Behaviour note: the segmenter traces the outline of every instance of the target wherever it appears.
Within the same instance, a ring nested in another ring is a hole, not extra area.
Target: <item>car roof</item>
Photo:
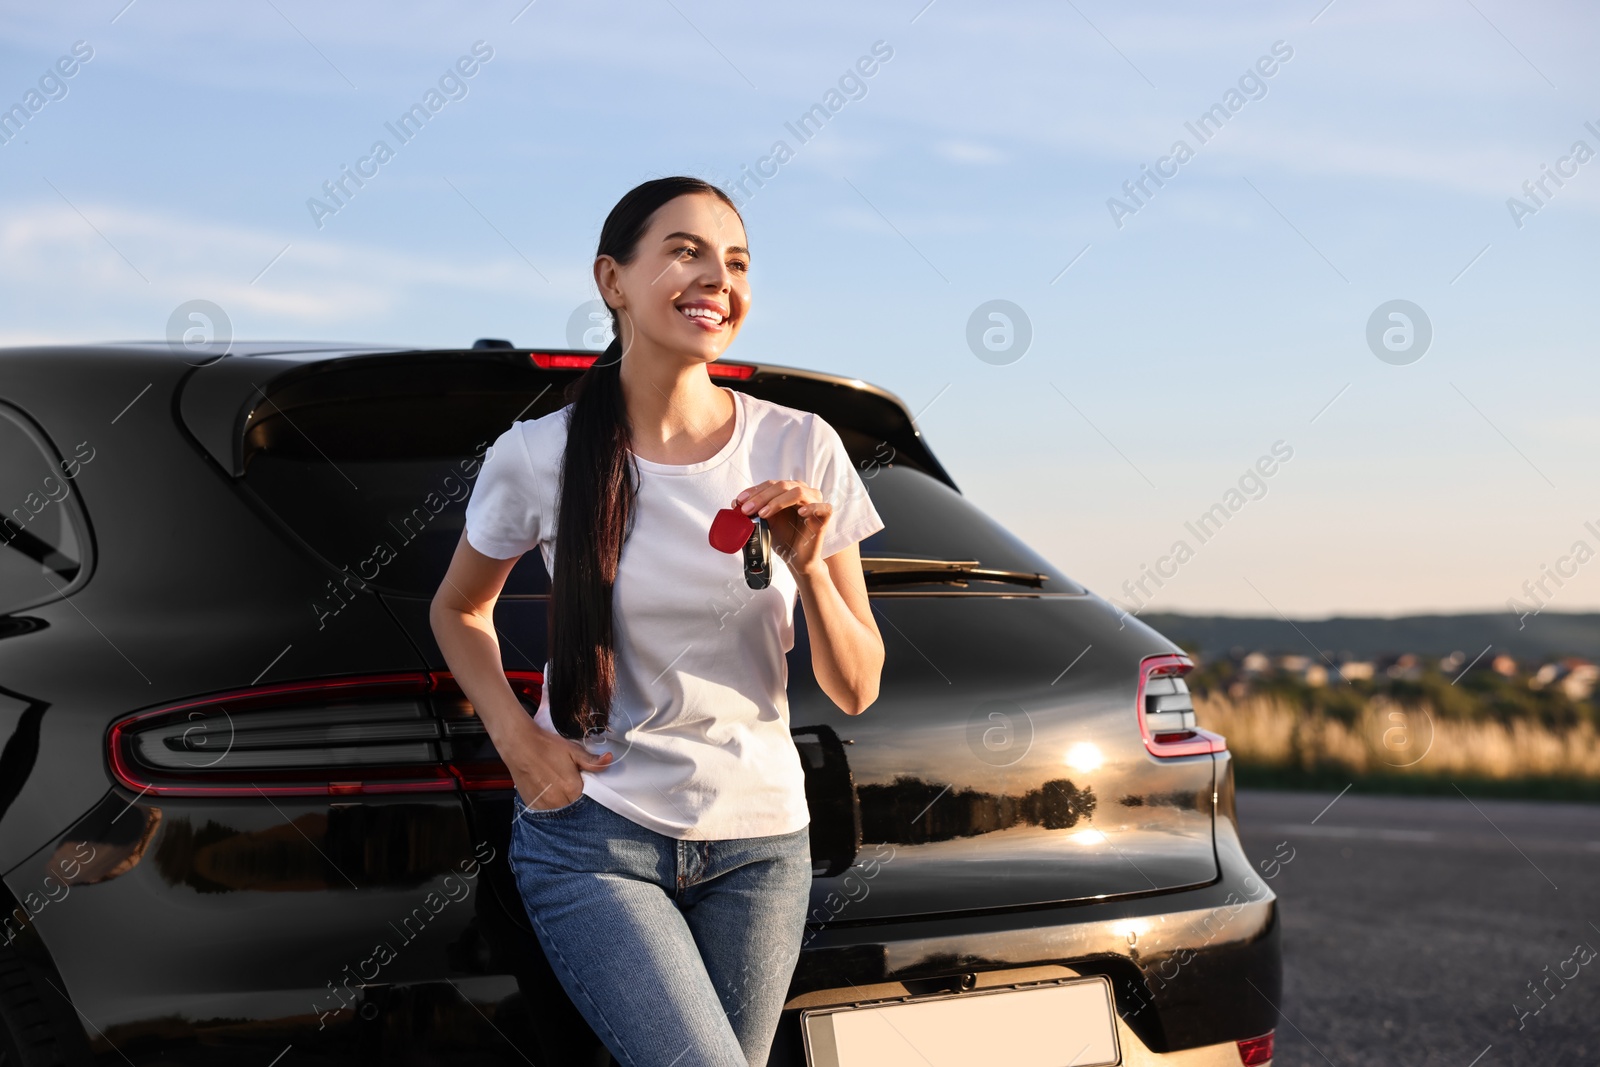
[[[301,358],[310,361],[371,354],[445,354],[469,351],[513,351],[525,354],[537,352],[564,355],[596,355],[595,351],[548,347],[491,346],[469,348],[400,346],[391,344],[304,340],[294,341],[231,341],[223,358]],[[14,352],[63,354],[110,350],[121,350],[146,355],[166,355],[177,361],[194,362],[189,354],[170,342],[158,340],[128,340],[71,344],[28,345],[0,347],[0,360]],[[891,401],[909,418],[910,410],[902,399],[891,391],[858,378],[810,369],[747,359],[729,359],[718,363],[752,366],[759,372],[774,372],[869,391]]]
[[[181,389],[183,418],[210,453],[234,476],[243,473],[238,438],[260,396],[256,383],[266,386],[271,379],[367,356],[396,356],[530,359],[533,355],[596,356],[595,350],[552,347],[524,347],[495,342],[457,348],[314,340],[233,340],[221,357],[199,361],[180,344],[159,340],[128,340],[79,344],[29,345],[0,348],[0,363],[10,356],[45,356],[53,363],[72,357],[124,353],[146,359],[186,363],[198,369],[213,367],[220,373],[190,374]],[[814,400],[818,390],[861,398],[848,406],[872,425],[862,428],[897,442],[910,459],[959,492],[953,479],[928,448],[905,401],[889,390],[855,377],[749,359],[718,360],[721,367],[751,367],[748,376],[721,378],[728,384],[774,384],[785,381]],[[569,368],[546,373],[573,377],[579,372]]]

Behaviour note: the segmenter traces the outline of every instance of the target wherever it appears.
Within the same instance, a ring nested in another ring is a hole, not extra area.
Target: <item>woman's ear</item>
[[[619,283],[619,271],[615,259],[607,254],[596,257],[593,270],[596,285],[602,299],[611,309],[620,309],[624,307],[624,298]]]

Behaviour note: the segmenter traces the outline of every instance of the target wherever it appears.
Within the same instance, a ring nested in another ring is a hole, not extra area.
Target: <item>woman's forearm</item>
[[[877,699],[884,656],[882,640],[875,627],[864,623],[853,613],[841,594],[825,561],[812,570],[802,570],[796,576],[799,595],[803,606],[811,648],[813,671],[820,687],[847,715],[858,715]]]
[[[532,720],[505,680],[499,645],[491,621],[478,614],[445,606],[435,602],[430,609],[430,623],[437,643],[450,670],[484,726],[496,751],[503,759],[512,758],[518,748],[537,739],[531,730]]]

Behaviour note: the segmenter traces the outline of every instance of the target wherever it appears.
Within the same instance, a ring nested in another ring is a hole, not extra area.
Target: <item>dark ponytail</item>
[[[554,725],[562,735],[576,741],[607,726],[616,683],[612,598],[623,543],[631,530],[638,484],[637,471],[630,462],[631,431],[620,381],[623,352],[618,311],[611,308],[614,340],[586,371],[566,388],[565,400],[572,405],[560,478],[555,564],[548,607],[549,704]],[[680,195],[704,193],[716,196],[737,213],[737,208],[721,189],[700,179],[679,176],[646,181],[623,195],[602,226],[596,256],[609,255],[621,265],[633,262],[639,241],[657,209]]]

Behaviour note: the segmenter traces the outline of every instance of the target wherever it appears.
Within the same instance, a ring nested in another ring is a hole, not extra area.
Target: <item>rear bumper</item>
[[[1197,889],[1103,902],[861,926],[836,925],[814,933],[801,955],[773,1053],[772,1067],[801,1066],[800,1010],[895,997],[1038,982],[1079,975],[1103,974],[1112,982],[1124,1063],[1240,1064],[1235,1042],[1274,1030],[1281,987],[1280,936],[1276,897],[1265,878],[1250,868],[1229,817],[1217,819],[1218,881]]]

